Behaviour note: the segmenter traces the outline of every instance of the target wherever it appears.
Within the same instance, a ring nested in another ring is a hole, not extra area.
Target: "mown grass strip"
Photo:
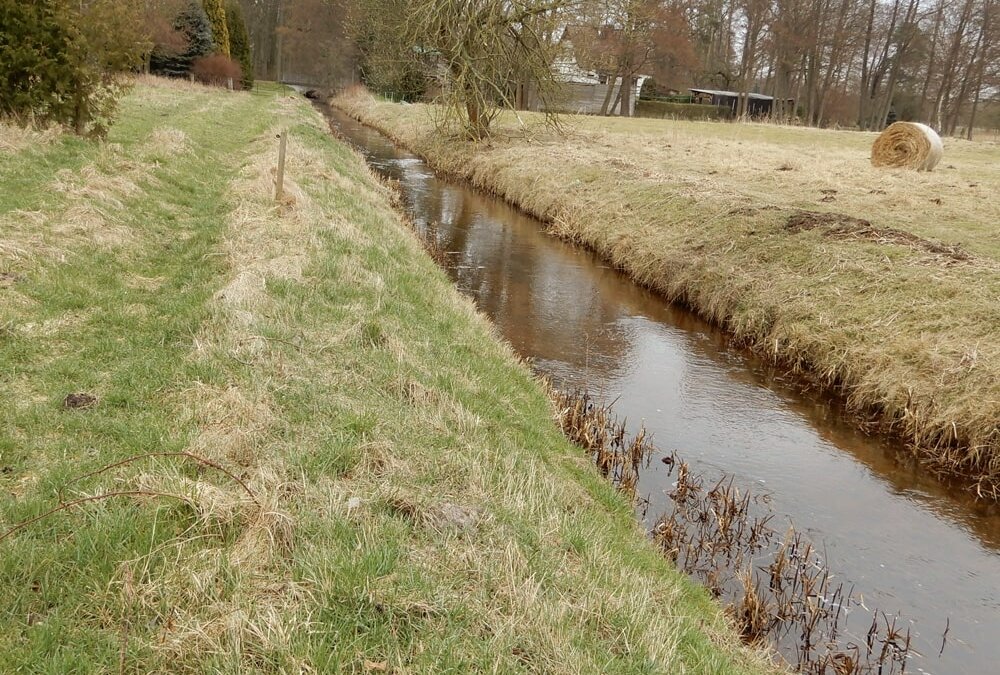
[[[276,90],[251,96],[147,80],[136,87],[104,147],[62,137],[43,150],[24,148],[0,158],[0,171],[22,176],[23,192],[0,203],[0,403],[0,529],[5,531],[63,505],[0,542],[0,670],[34,669],[49,672],[340,672],[344,671],[739,672],[768,670],[761,656],[743,651],[715,603],[656,554],[635,523],[630,508],[559,433],[543,389],[425,255],[359,157],[332,138],[306,102]],[[274,204],[275,132],[289,130],[286,201]]]
[[[569,136],[559,137],[540,128],[531,113],[506,118],[491,144],[473,144],[436,132],[431,106],[382,103],[362,91],[353,91],[332,102],[425,157],[436,168],[499,195],[545,221],[553,233],[590,247],[637,280],[728,329],[741,343],[842,395],[861,423],[899,435],[933,471],[972,477],[982,497],[1000,497],[1000,302],[1000,254],[994,234],[998,214],[991,194],[1000,188],[1000,146],[949,140],[943,169],[933,173],[875,170],[868,163],[869,134],[765,126],[575,117]]]

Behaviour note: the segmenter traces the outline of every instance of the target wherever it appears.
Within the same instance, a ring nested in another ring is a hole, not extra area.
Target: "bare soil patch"
[[[63,407],[67,409],[74,410],[86,409],[94,407],[97,403],[98,399],[92,394],[81,392],[76,393],[72,393],[66,396],[63,402]]]
[[[929,240],[895,228],[874,226],[870,221],[844,214],[807,211],[799,211],[789,216],[785,224],[786,229],[792,232],[801,232],[820,228],[825,236],[841,239],[865,240],[883,244],[891,244],[907,246],[946,257],[958,262],[968,262],[972,257],[958,245],[949,245]]]

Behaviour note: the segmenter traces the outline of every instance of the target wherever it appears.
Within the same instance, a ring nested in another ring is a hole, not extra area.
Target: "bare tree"
[[[578,61],[607,79],[609,85],[601,109],[601,115],[613,114],[616,109],[624,116],[629,116],[633,108],[632,95],[640,73],[662,80],[686,76],[687,72],[695,70],[698,62],[691,39],[692,34],[684,6],[677,2],[660,0],[612,0],[590,4],[586,13],[581,13],[572,28],[571,39]]]
[[[1000,77],[1000,28],[1000,8],[995,0],[987,0],[984,4],[980,35],[981,48],[979,52],[978,64],[976,70],[974,92],[969,119],[966,132],[966,138],[972,141],[975,126],[978,107],[987,81],[987,76],[991,69],[994,80],[992,84],[994,92]]]
[[[408,32],[414,45],[414,53],[420,55],[427,68],[442,81],[441,100],[447,113],[446,120],[459,120],[468,136],[478,139],[488,137],[492,123],[504,108],[515,108],[517,83],[527,78],[531,81],[534,95],[549,111],[556,95],[557,83],[552,67],[556,49],[552,36],[560,11],[570,6],[570,0],[411,0]],[[555,122],[554,113],[546,113],[548,120]]]
[[[739,96],[736,112],[737,118],[744,118],[748,113],[749,93],[753,87],[755,74],[758,67],[759,51],[763,36],[771,15],[771,5],[769,0],[739,0],[738,6],[743,18],[743,38],[739,68],[737,74],[737,92]]]

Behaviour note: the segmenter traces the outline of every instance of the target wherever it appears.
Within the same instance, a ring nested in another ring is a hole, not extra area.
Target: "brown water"
[[[473,298],[519,352],[562,387],[580,386],[615,404],[617,413],[647,427],[664,453],[674,450],[710,480],[725,472],[735,476],[735,484],[771,495],[777,530],[785,519],[807,534],[825,554],[827,566],[871,608],[878,607],[912,628],[916,652],[907,671],[926,673],[1000,673],[1000,508],[976,503],[961,490],[937,483],[904,462],[895,443],[859,432],[836,402],[803,387],[762,361],[730,345],[725,335],[688,312],[642,289],[586,251],[545,235],[542,224],[499,200],[436,177],[423,161],[335,110],[324,110],[339,133],[358,147],[375,171],[399,182],[406,209],[419,228],[437,240],[452,260],[449,272],[458,287]],[[639,490],[650,497],[649,518],[665,509],[670,485],[661,463],[653,460]],[[946,649],[938,656],[946,620],[951,620]],[[857,620],[867,628],[871,615]]]

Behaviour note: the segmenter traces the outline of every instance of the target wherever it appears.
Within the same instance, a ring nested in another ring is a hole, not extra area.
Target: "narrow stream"
[[[825,552],[827,566],[872,609],[878,607],[912,628],[914,653],[908,673],[1000,673],[1000,508],[976,503],[964,493],[930,479],[899,459],[899,450],[891,442],[859,432],[835,401],[805,390],[762,361],[730,345],[724,333],[631,282],[590,253],[546,235],[541,224],[499,200],[436,177],[423,161],[336,110],[322,107],[335,129],[362,152],[375,171],[399,182],[408,214],[453,258],[449,273],[459,288],[473,298],[515,348],[561,387],[583,387],[604,400],[616,400],[615,411],[635,424],[643,422],[665,454],[674,450],[710,480],[725,472],[735,476],[736,485],[770,494],[777,517],[792,522]],[[666,509],[670,482],[661,463],[654,460],[640,482],[640,491],[650,497],[649,518]],[[938,655],[948,619],[947,647]]]

